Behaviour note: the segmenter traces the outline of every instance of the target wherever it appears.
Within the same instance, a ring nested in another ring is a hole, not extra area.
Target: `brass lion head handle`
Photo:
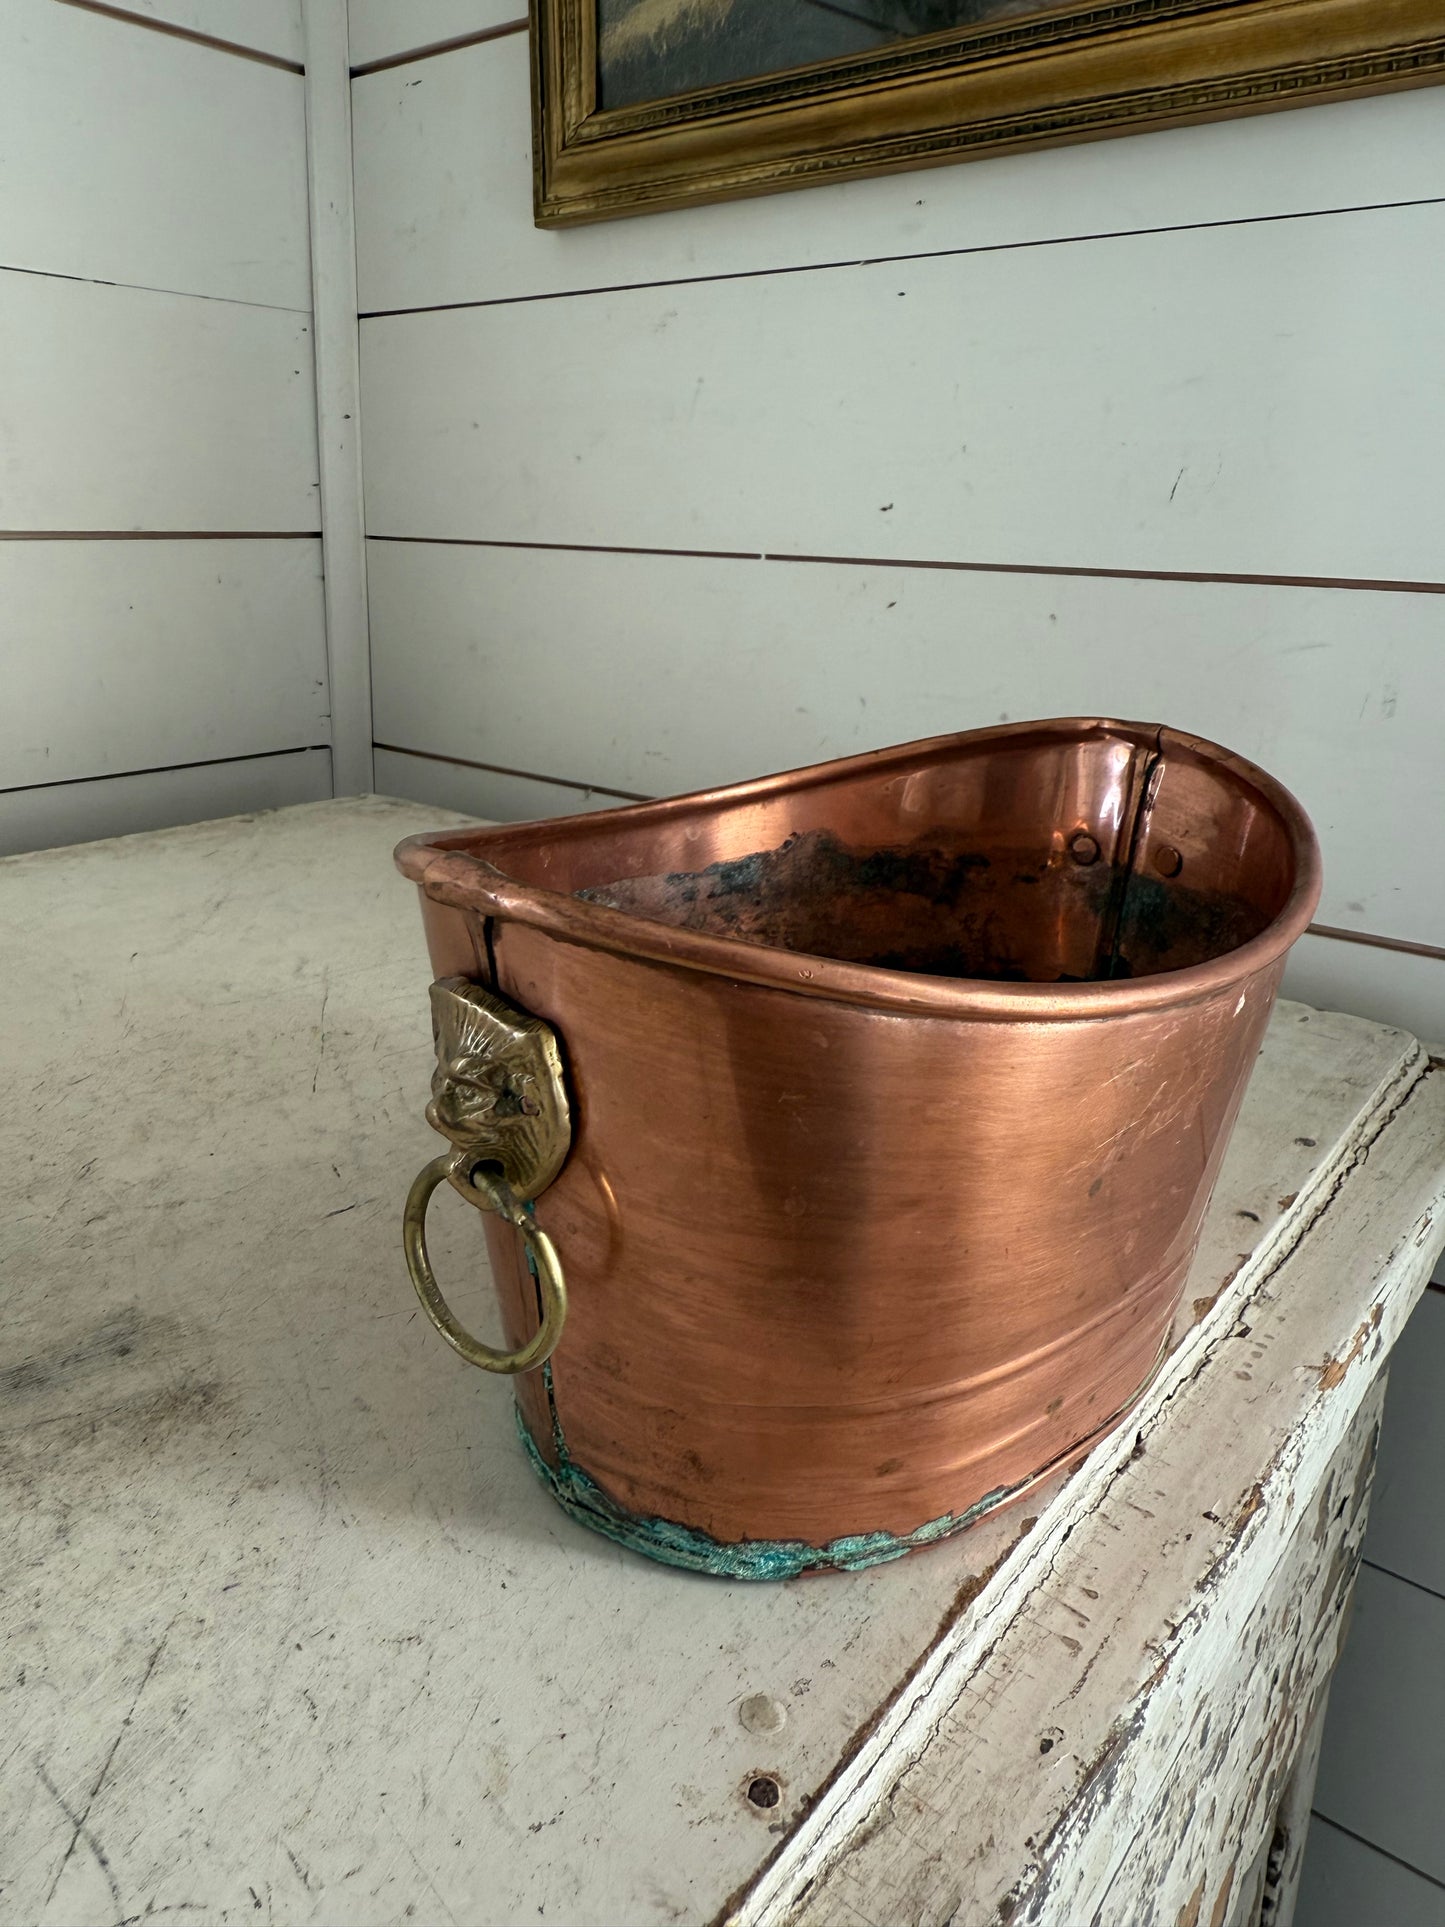
[[[560,1338],[566,1312],[565,1282],[555,1247],[534,1221],[528,1204],[558,1176],[570,1148],[571,1124],[558,1041],[549,1025],[467,979],[452,977],[433,982],[430,994],[437,1061],[427,1119],[455,1148],[425,1166],[411,1187],[404,1212],[404,1247],[410,1276],[426,1312],[448,1343],[467,1361],[487,1370],[511,1375],[537,1368],[551,1356]],[[431,1195],[444,1180],[476,1207],[498,1212],[521,1232],[538,1286],[541,1323],[530,1343],[514,1352],[501,1352],[472,1337],[451,1313],[432,1271],[425,1239],[425,1217]]]
[[[571,1125],[557,1036],[543,1020],[518,1010],[497,995],[465,979],[454,977],[434,981],[430,990],[436,1062],[427,1120],[476,1166],[496,1166],[519,1199],[534,1199],[558,1176],[570,1148]]]

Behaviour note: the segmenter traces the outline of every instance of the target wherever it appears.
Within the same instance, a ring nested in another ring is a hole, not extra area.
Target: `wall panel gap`
[[[361,319],[367,321],[414,315],[575,300],[587,297],[827,273],[1144,238],[1441,205],[1445,197],[1429,196],[1389,202],[1347,203],[1319,209],[1295,210],[1229,219],[1088,232],[902,253],[887,253],[723,272],[623,281],[470,300],[361,310]],[[406,55],[380,65],[397,65],[420,56]]]
[[[299,75],[305,71],[303,64],[279,55],[224,39],[168,21],[132,12],[123,7],[105,4],[105,0],[59,0],[59,3],[81,11],[97,14],[140,29],[187,41],[206,48]],[[311,0],[302,0],[303,7]]]
[[[350,75],[353,80],[401,66],[428,59],[527,31],[529,23],[526,17],[514,20],[412,49],[364,62],[350,68]]]

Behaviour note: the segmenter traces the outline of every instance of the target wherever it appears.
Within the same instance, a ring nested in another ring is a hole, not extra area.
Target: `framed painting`
[[[536,218],[539,226],[587,221],[882,172],[1423,84],[1445,76],[1445,4],[1440,0],[531,0]]]

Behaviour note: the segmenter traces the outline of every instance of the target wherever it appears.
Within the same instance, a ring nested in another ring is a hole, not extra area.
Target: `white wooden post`
[[[346,0],[301,0],[304,33],[307,140],[319,466],[322,505],[325,602],[332,725],[333,791],[337,796],[371,792],[373,785],[371,685],[359,429],[359,372],[347,15]]]

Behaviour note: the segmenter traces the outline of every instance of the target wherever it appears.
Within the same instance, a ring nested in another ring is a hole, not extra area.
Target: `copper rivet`
[[[1162,877],[1173,878],[1180,874],[1183,866],[1183,857],[1177,848],[1169,845],[1162,845],[1154,852],[1153,863],[1156,870]]]
[[[1100,847],[1094,837],[1085,831],[1077,831],[1069,840],[1068,848],[1074,861],[1083,866],[1091,865],[1099,859]]]

